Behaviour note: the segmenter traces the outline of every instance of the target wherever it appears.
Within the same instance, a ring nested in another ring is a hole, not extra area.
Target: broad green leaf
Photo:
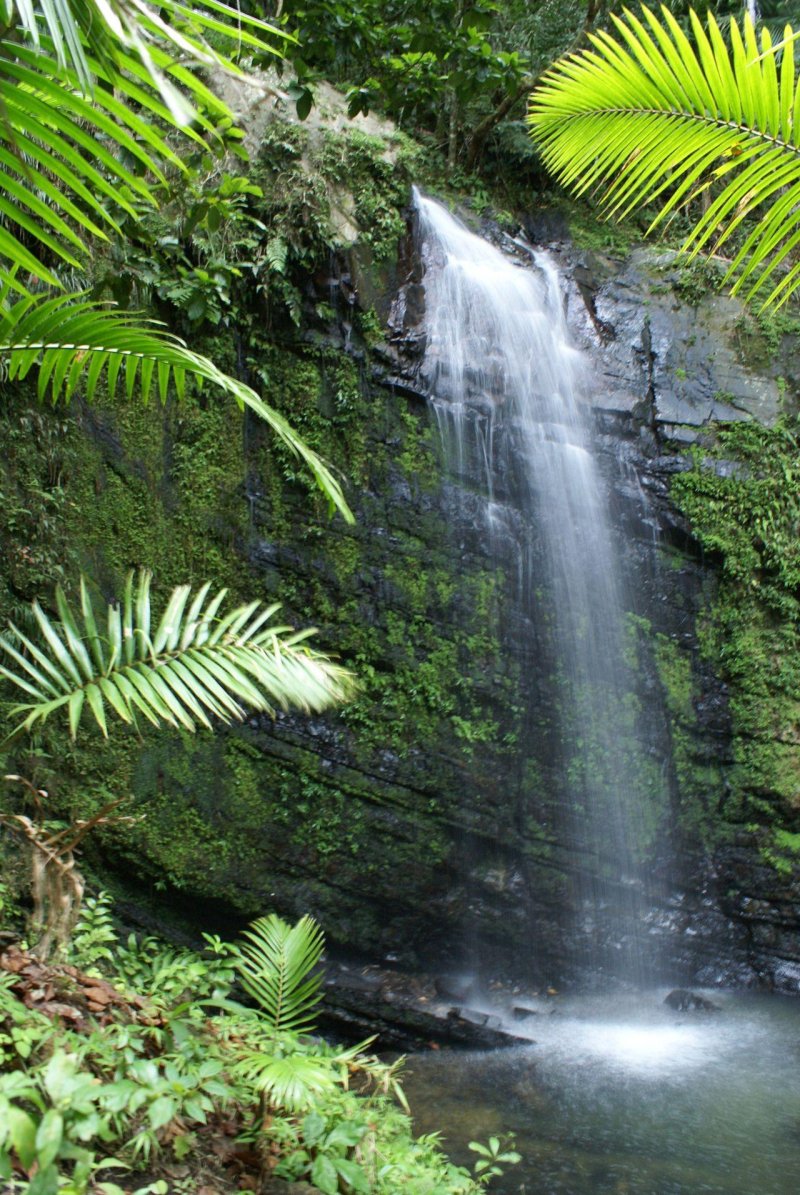
[[[28,1113],[19,1108],[12,1105],[7,1111],[7,1129],[10,1141],[20,1160],[23,1167],[28,1170],[32,1167],[36,1157],[36,1137],[37,1127],[34,1121]]]
[[[338,1174],[332,1160],[323,1154],[318,1154],[314,1161],[311,1170],[311,1180],[315,1187],[326,1195],[338,1195],[339,1187]]]
[[[45,1169],[55,1160],[62,1143],[64,1132],[64,1124],[62,1115],[54,1109],[48,1109],[44,1114],[37,1128],[35,1142],[38,1164],[40,1169]]]
[[[369,1181],[364,1169],[353,1159],[335,1157],[334,1164],[337,1172],[357,1195],[368,1195],[371,1189]]]
[[[157,1130],[171,1121],[178,1112],[178,1106],[176,1101],[173,1097],[164,1095],[157,1098],[148,1106],[147,1113],[148,1121],[152,1129]]]

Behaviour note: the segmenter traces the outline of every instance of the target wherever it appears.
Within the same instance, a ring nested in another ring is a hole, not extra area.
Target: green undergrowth
[[[664,708],[668,720],[671,764],[675,778],[679,804],[677,810],[679,828],[686,841],[702,844],[705,849],[711,851],[731,836],[719,807],[719,794],[725,791],[725,777],[720,762],[704,750],[698,728],[695,704],[701,698],[701,690],[690,654],[673,639],[663,633],[652,636],[654,660],[664,696]]]
[[[728,686],[732,738],[732,762],[726,769],[727,796],[724,813],[729,822],[770,836],[764,855],[772,862],[790,852],[800,825],[800,760],[797,728],[800,723],[800,503],[798,492],[798,429],[796,421],[786,419],[771,429],[749,421],[719,427],[712,447],[694,449],[693,467],[674,478],[671,495],[690,521],[695,538],[720,566],[719,586],[699,625],[701,652]]]
[[[370,1041],[354,1047],[331,1045],[303,1030],[318,999],[319,981],[303,979],[324,943],[309,918],[291,928],[275,917],[255,921],[245,940],[233,946],[206,935],[206,948],[199,953],[173,947],[153,937],[118,936],[107,896],[88,899],[70,947],[69,967],[42,964],[21,953],[17,971],[0,971],[0,1180],[8,1195],[163,1195],[212,1189],[259,1190],[267,1179],[302,1180],[323,1195],[475,1195],[518,1156],[494,1139],[486,1146],[474,1143],[479,1159],[473,1175],[445,1158],[435,1134],[416,1138],[398,1075],[403,1061],[387,1064],[368,1052]],[[99,1012],[86,1011],[86,999],[102,1006]],[[242,986],[256,1001],[242,1004]]]

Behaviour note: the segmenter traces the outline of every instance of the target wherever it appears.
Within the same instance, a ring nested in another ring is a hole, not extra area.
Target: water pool
[[[719,1013],[674,1013],[662,1003],[666,990],[630,996],[555,1000],[553,1013],[528,1021],[537,1044],[489,1053],[434,1052],[409,1059],[406,1087],[418,1131],[442,1130],[449,1153],[460,1163],[473,1163],[467,1141],[512,1130],[524,1161],[490,1189],[501,1195],[701,1195],[796,1195],[800,1183],[800,1001],[761,995],[707,993],[720,1007]]]

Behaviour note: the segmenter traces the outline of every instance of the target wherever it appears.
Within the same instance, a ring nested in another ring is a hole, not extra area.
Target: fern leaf
[[[243,987],[258,1004],[264,1017],[276,1034],[306,1030],[313,1024],[315,1009],[321,998],[322,975],[316,970],[324,949],[324,937],[317,923],[307,915],[291,927],[276,914],[255,920],[244,934],[245,941],[238,946],[236,963]]]
[[[105,368],[109,388],[113,393],[120,368],[124,364],[128,391],[143,377],[145,398],[154,366],[159,370],[159,392],[162,399],[166,396],[167,377],[172,377],[179,386],[187,373],[225,392],[242,408],[247,408],[264,420],[296,456],[304,461],[328,501],[331,511],[338,510],[348,523],[354,521],[341,486],[328,465],[293,431],[288,422],[244,383],[220,370],[211,360],[189,350],[182,341],[163,330],[157,322],[78,296],[26,297],[0,306],[0,353],[7,354],[9,379],[21,380],[38,367],[38,390],[41,398],[49,391],[53,401],[69,400],[82,380],[86,381],[87,398],[91,400]]]

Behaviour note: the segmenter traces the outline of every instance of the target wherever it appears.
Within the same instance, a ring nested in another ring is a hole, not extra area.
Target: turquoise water
[[[663,1004],[664,991],[629,997],[555,1001],[553,1015],[536,1017],[529,1023],[537,1044],[487,1054],[430,1053],[409,1058],[406,1088],[419,1132],[442,1129],[447,1149],[458,1162],[473,1163],[467,1141],[512,1130],[525,1160],[490,1188],[499,1195],[701,1195],[795,1195],[800,1186],[800,1001],[776,997],[707,993],[722,1007],[719,1013],[672,1013]]]

